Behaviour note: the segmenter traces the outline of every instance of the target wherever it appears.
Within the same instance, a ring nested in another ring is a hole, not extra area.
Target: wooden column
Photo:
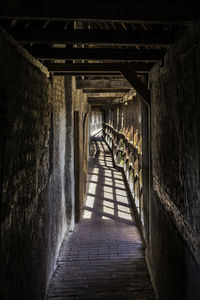
[[[79,134],[80,136],[79,127],[79,111],[75,111],[74,114],[74,154],[75,178],[75,221],[76,223],[79,222],[80,218],[80,159],[79,140]]]

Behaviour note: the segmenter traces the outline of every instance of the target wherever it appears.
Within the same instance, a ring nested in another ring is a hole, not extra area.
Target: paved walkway
[[[93,149],[93,157],[89,163],[88,176],[88,191],[81,221],[77,225],[75,230],[70,237],[66,237],[62,245],[58,262],[58,266],[54,274],[50,285],[48,299],[51,300],[79,300],[77,299],[94,300],[99,299],[106,300],[119,299],[117,300],[130,299],[155,299],[154,297],[151,283],[144,258],[144,250],[141,238],[133,217],[121,173],[113,167],[111,155],[105,143],[99,138],[95,138],[91,146]]]

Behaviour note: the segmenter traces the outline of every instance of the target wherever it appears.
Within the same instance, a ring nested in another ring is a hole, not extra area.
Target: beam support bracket
[[[149,107],[151,106],[150,93],[150,92],[140,79],[137,76],[133,68],[126,68],[122,67],[120,71],[122,71],[121,72],[127,80],[132,86],[142,99],[147,106]]]

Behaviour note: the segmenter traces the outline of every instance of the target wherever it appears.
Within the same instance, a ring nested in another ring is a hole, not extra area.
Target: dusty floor
[[[147,269],[144,257],[144,247],[137,227],[132,214],[124,184],[122,174],[113,167],[111,155],[105,143],[99,138],[93,140],[91,147],[91,151],[93,156],[89,163],[88,170],[88,191],[81,221],[77,225],[75,230],[71,235],[66,237],[62,245],[58,262],[58,266],[54,274],[50,285],[48,297],[49,300],[79,299],[92,300],[98,299],[107,300],[118,299],[118,300],[129,299],[155,299],[149,275]]]

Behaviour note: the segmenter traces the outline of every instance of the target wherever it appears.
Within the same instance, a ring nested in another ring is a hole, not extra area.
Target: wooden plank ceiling
[[[82,89],[88,96],[88,101],[92,106],[106,108],[110,107],[115,103],[130,100],[136,91],[146,103],[150,105],[149,92],[146,85],[148,74],[155,63],[162,62],[165,53],[185,28],[197,20],[199,15],[195,0],[187,1],[173,0],[156,0],[150,1],[146,0],[136,1],[132,0],[122,1],[83,1],[48,0],[34,1],[17,0],[13,1],[1,0],[0,24],[34,56],[40,60],[55,75],[69,75],[76,76],[77,89]]]

